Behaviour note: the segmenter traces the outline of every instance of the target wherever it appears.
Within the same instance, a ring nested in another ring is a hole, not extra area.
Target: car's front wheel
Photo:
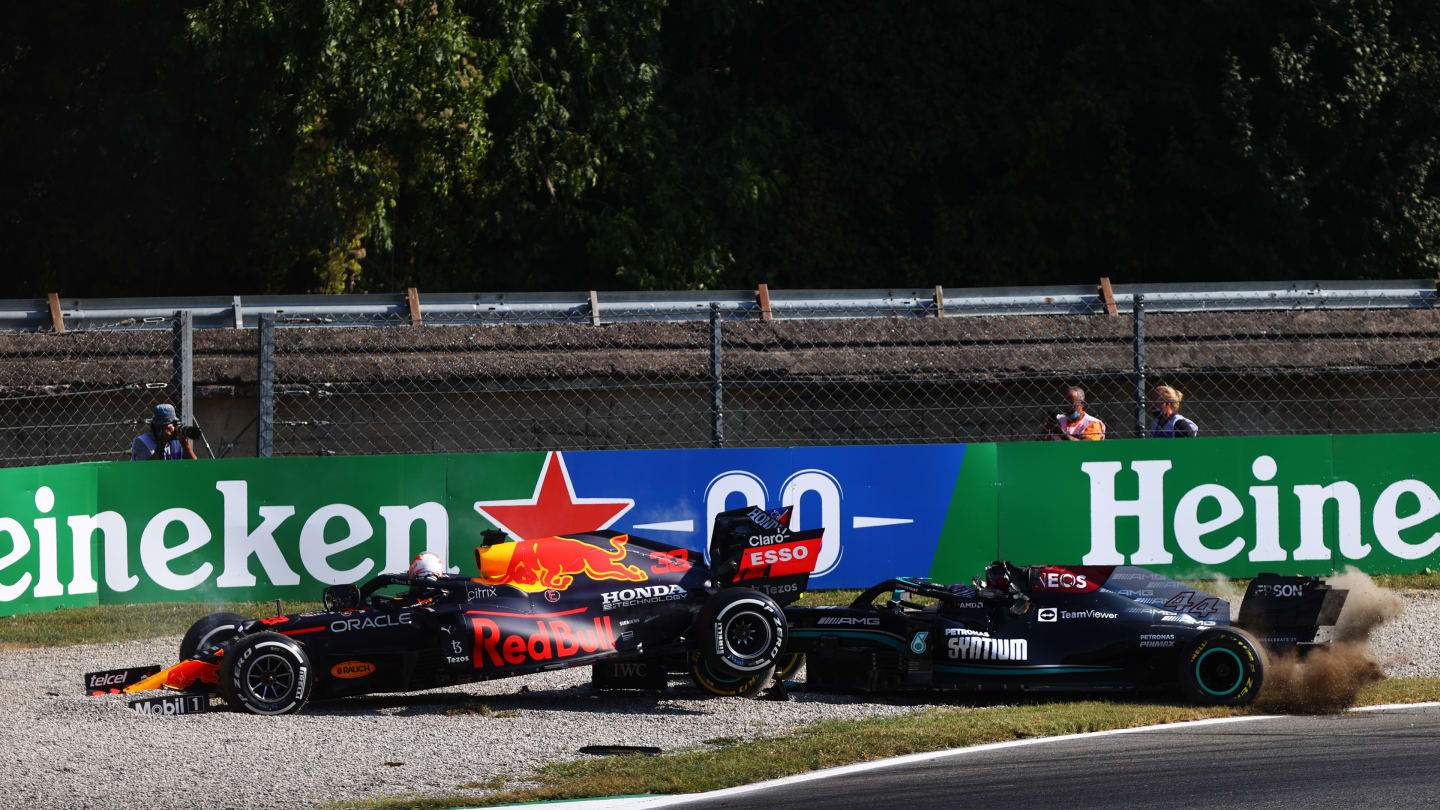
[[[1191,702],[1203,705],[1241,706],[1254,702],[1263,683],[1264,663],[1259,646],[1249,635],[1235,628],[1217,627],[1203,632],[1186,647],[1181,658],[1179,675],[1182,691]]]
[[[220,695],[231,706],[253,714],[272,715],[298,712],[308,700],[313,682],[313,672],[307,655],[303,647],[288,637],[274,632],[260,632],[241,638],[228,650],[222,661],[218,686]]]
[[[245,621],[242,616],[232,613],[219,612],[206,615],[192,624],[183,637],[179,649],[179,660],[185,660],[191,658],[198,652],[220,646],[239,635],[240,625]]]
[[[696,649],[691,651],[688,657],[688,671],[694,683],[703,691],[713,695],[732,697],[755,697],[772,681],[775,669],[774,664],[751,673],[738,675],[719,670],[712,666],[710,659],[702,650]]]

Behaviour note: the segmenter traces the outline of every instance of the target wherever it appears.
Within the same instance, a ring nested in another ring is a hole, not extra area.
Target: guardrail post
[[[274,394],[275,340],[275,313],[264,313],[259,316],[257,368],[257,433],[256,456],[260,458],[270,458],[273,453],[273,440],[275,400]]]
[[[185,309],[175,313],[172,330],[172,372],[171,387],[178,396],[177,408],[182,425],[195,425],[194,408],[193,327],[193,312]]]
[[[1134,350],[1135,408],[1136,418],[1134,430],[1136,439],[1147,437],[1146,402],[1146,369],[1144,319],[1144,294],[1135,294],[1133,298]]]
[[[719,303],[710,302],[710,377],[711,401],[711,447],[723,447],[724,443],[722,338]]]

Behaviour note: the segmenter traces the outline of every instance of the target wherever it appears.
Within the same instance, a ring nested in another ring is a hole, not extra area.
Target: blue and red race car
[[[382,573],[362,585],[338,585],[324,589],[325,610],[248,620],[231,612],[212,614],[195,623],[180,642],[180,662],[149,675],[142,668],[87,674],[87,692],[214,689],[231,707],[260,715],[298,712],[309,700],[379,692],[408,691],[574,666],[644,664],[683,659],[694,682],[711,694],[753,696],[769,684],[790,636],[782,608],[803,593],[819,553],[823,530],[790,531],[787,510],[743,508],[716,516],[708,562],[687,549],[635,536],[605,531],[514,541],[495,531],[475,551],[479,577]]]

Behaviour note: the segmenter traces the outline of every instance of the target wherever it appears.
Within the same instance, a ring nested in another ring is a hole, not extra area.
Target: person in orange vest
[[[1046,423],[1047,438],[1051,440],[1104,440],[1106,428],[1103,421],[1086,413],[1084,389],[1077,387],[1069,387],[1066,392],[1066,402],[1063,412],[1052,416]]]

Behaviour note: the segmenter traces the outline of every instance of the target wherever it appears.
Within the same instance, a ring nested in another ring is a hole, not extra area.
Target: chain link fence
[[[163,328],[141,331],[121,326],[101,325],[61,333],[0,332],[0,465],[20,466],[87,461],[130,459],[132,439],[144,430],[155,403],[176,400],[174,334],[167,324],[155,324]]]
[[[1117,294],[1113,309],[1101,298],[1004,302],[883,301],[698,307],[683,318],[605,320],[593,305],[554,309],[547,316],[497,309],[427,315],[405,312],[293,317],[277,312],[267,327],[194,329],[191,375],[182,375],[180,328],[100,327],[67,332],[0,331],[0,464],[11,466],[128,457],[129,440],[156,402],[184,402],[183,386],[192,386],[193,415],[210,439],[199,455],[251,455],[266,442],[274,455],[415,453],[1012,441],[1043,439],[1045,418],[1060,411],[1067,386],[1084,387],[1090,412],[1107,423],[1109,439],[1144,436],[1146,394],[1157,384],[1173,385],[1186,395],[1181,412],[1199,424],[1202,436],[1409,432],[1434,430],[1427,405],[1440,393],[1440,327],[1433,294],[1401,304],[1355,296],[1320,306],[1268,308],[1254,297],[1216,294],[1157,305]]]

